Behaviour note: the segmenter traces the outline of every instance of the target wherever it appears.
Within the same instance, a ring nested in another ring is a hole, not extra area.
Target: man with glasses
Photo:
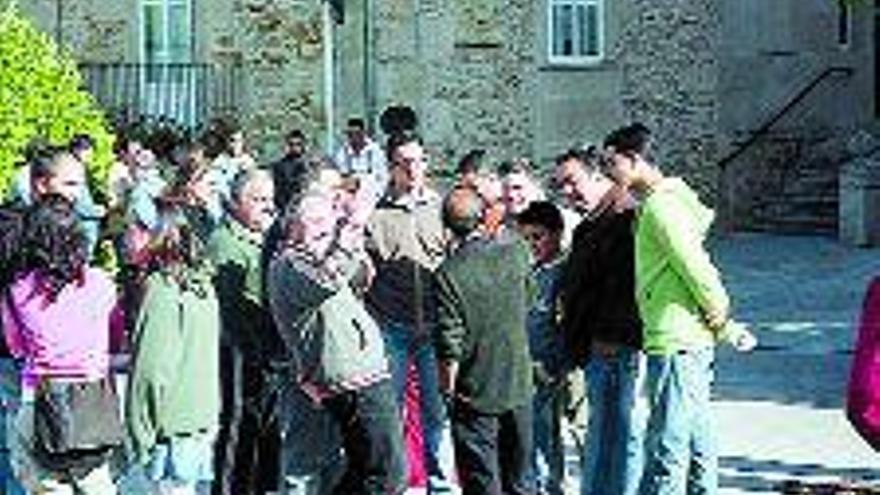
[[[391,363],[393,381],[399,404],[403,408],[407,374],[410,362],[414,363],[418,375],[421,419],[425,450],[416,454],[424,457],[428,473],[428,493],[460,493],[455,478],[455,467],[449,418],[439,390],[437,360],[431,340],[437,317],[436,289],[434,272],[444,258],[446,247],[442,222],[440,196],[426,184],[427,167],[426,154],[419,137],[412,134],[398,134],[389,139],[387,151],[391,164],[391,180],[386,193],[380,200],[368,224],[368,250],[376,268],[376,276],[367,295],[368,304],[381,325]]]

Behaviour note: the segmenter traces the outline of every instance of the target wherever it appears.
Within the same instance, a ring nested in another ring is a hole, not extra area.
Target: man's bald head
[[[465,237],[471,233],[479,227],[482,216],[483,208],[483,201],[475,189],[471,187],[463,186],[454,188],[446,197],[443,206],[443,218],[444,224],[456,237]]]

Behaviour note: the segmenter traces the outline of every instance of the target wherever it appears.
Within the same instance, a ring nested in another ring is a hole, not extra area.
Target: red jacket
[[[846,408],[848,419],[862,437],[876,450],[880,450],[880,275],[871,281],[864,300],[858,335],[849,383]]]

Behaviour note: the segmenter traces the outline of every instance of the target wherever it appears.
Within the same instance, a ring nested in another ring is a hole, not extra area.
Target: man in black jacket
[[[639,397],[644,374],[644,357],[641,351],[641,323],[635,299],[634,242],[632,231],[635,203],[629,195],[601,172],[599,155],[593,150],[571,150],[556,158],[555,178],[557,184],[572,205],[584,218],[575,230],[563,284],[563,332],[567,348],[575,365],[584,366],[590,407],[582,474],[583,494],[602,493],[628,495],[636,495],[641,474],[642,454],[641,446],[646,416],[645,401]]]
[[[285,137],[286,152],[283,157],[271,165],[271,169],[275,190],[275,206],[277,211],[283,212],[293,196],[301,190],[307,173],[306,156],[306,137],[300,129],[293,129]]]

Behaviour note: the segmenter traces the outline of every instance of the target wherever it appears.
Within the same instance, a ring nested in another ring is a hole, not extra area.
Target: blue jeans
[[[710,399],[711,387],[714,375],[714,350],[709,348],[676,352],[667,356],[648,356],[648,387],[651,404],[651,411],[646,440],[646,469],[641,488],[642,495],[715,495],[718,490],[717,451],[714,430],[711,419]]]
[[[283,427],[282,463],[285,485],[284,495],[324,495],[330,493],[344,470],[344,459],[342,453],[342,436],[339,426],[328,410],[316,404],[295,384],[291,384],[285,388],[281,406],[281,415]]]
[[[588,426],[585,441],[581,488],[581,495],[635,495],[638,491],[643,468],[643,441],[648,412],[647,398],[644,390],[645,370],[645,357],[639,350],[619,347],[614,355],[605,356],[594,353],[590,358],[585,369],[588,403]]]
[[[18,408],[20,389],[18,368],[12,358],[0,358],[0,435],[2,435],[2,444],[0,444],[0,493],[11,495],[23,495],[24,491],[16,479],[12,469],[10,455],[11,443],[10,432],[15,432],[15,413]]]
[[[536,386],[536,392],[532,400],[533,412],[533,430],[534,440],[531,459],[531,467],[535,485],[538,489],[538,493],[550,495],[563,495],[563,490],[565,465],[561,429],[561,418],[564,405],[564,391],[560,384],[555,383]]]
[[[417,370],[419,381],[420,412],[423,430],[424,455],[428,477],[428,488],[430,494],[452,493],[457,494],[461,492],[456,482],[455,458],[451,430],[451,422],[439,389],[439,382],[437,357],[429,339],[419,343],[415,338],[413,329],[401,323],[393,323],[383,326],[383,332],[386,350],[389,356],[395,393],[402,409],[404,402],[408,366],[411,358]]]

